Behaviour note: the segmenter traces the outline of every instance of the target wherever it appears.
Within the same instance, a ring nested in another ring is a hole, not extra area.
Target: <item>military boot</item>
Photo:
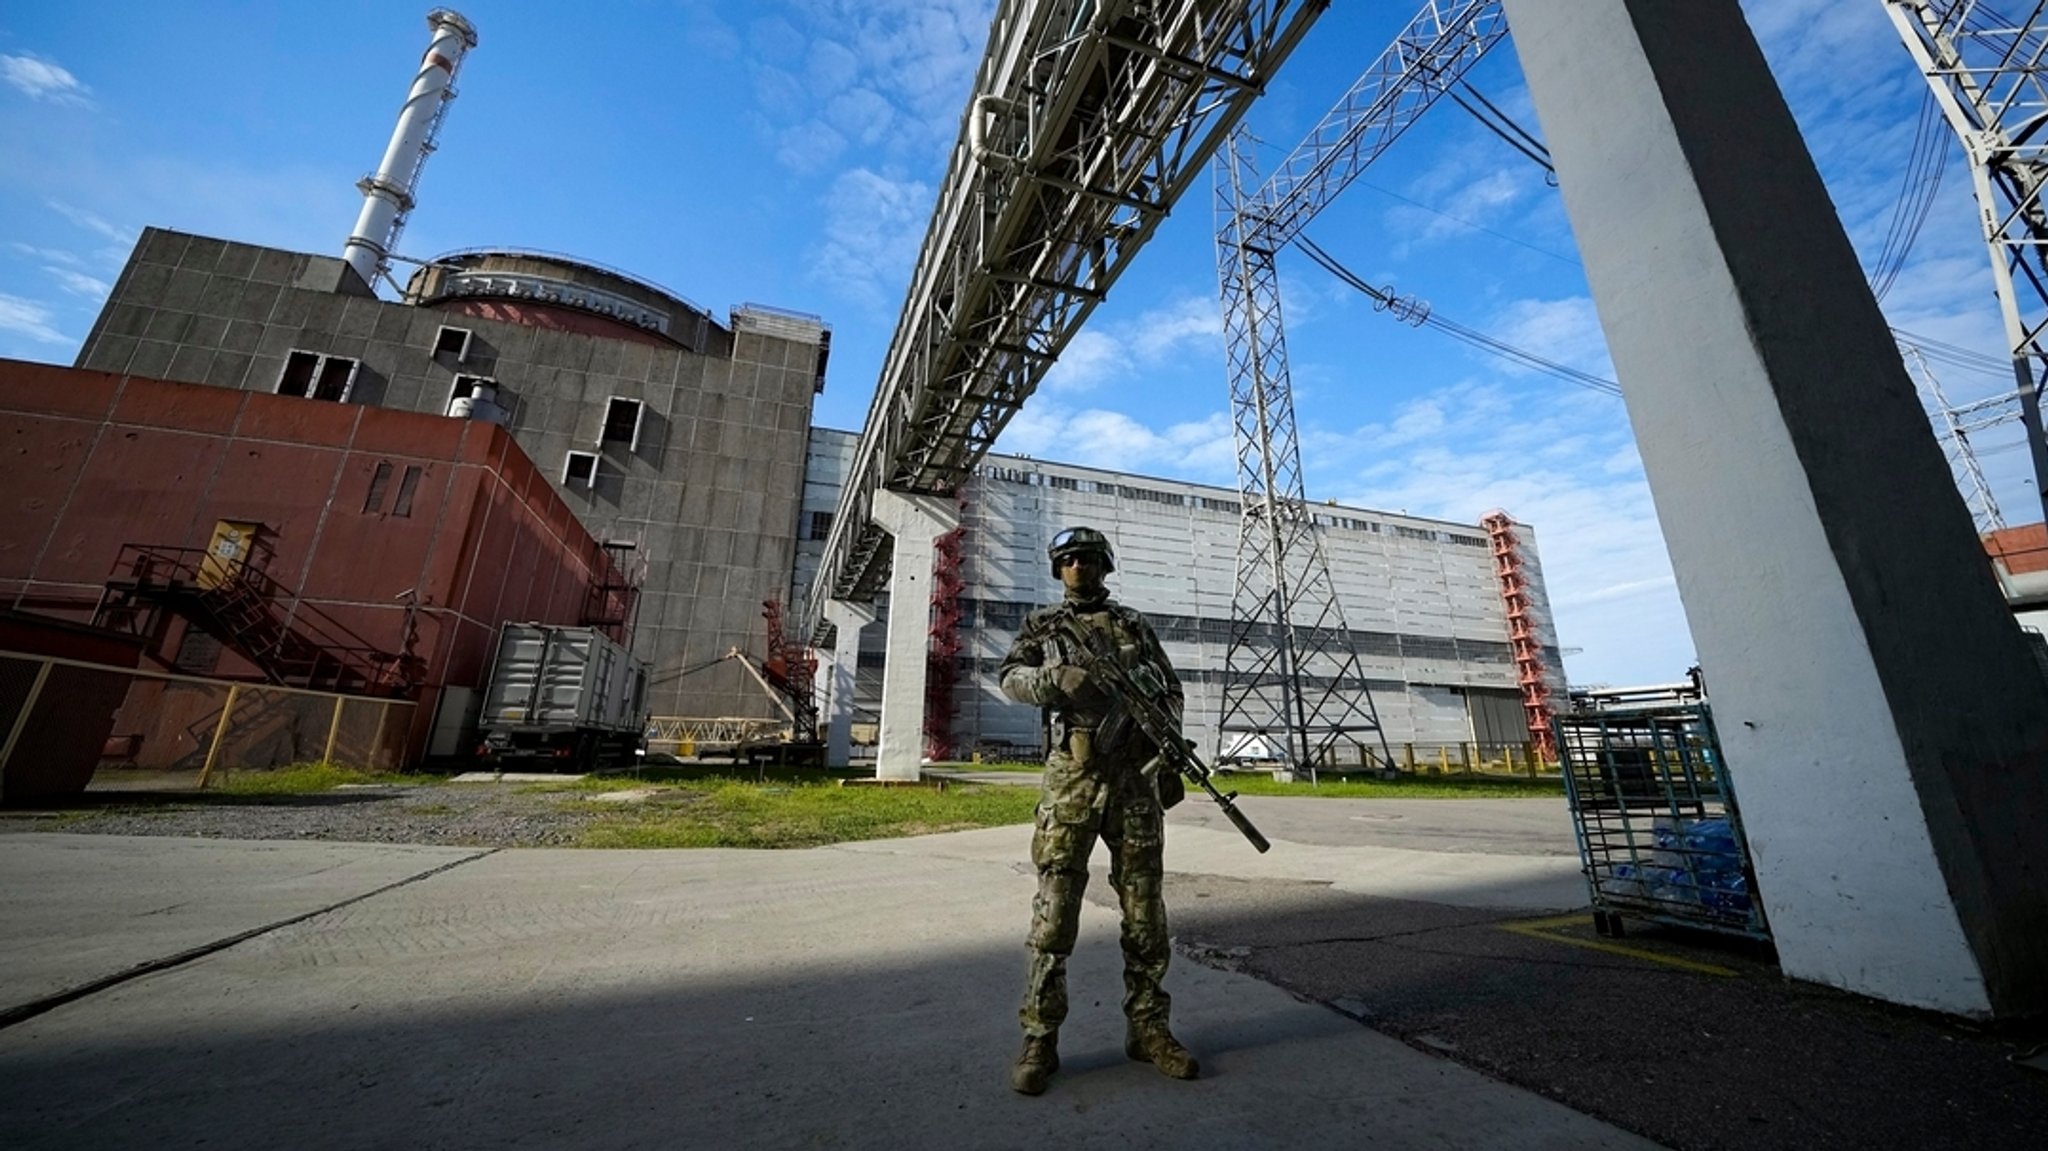
[[[1027,1036],[1022,1051],[1012,1069],[1010,1083],[1013,1090],[1023,1094],[1037,1096],[1045,1090],[1049,1077],[1058,1070],[1057,1035],[1053,1033],[1043,1036]]]
[[[1164,1023],[1152,1025],[1127,1027],[1125,1051],[1129,1058],[1136,1061],[1152,1063],[1162,1073],[1173,1078],[1191,1080],[1199,1075],[1199,1064],[1194,1055],[1175,1039]]]

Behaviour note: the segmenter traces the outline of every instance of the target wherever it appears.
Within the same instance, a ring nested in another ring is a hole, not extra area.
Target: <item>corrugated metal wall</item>
[[[1239,518],[1237,493],[1224,489],[991,454],[966,490],[965,613],[956,733],[959,744],[1039,744],[1038,714],[1002,698],[993,674],[1027,611],[1060,595],[1045,558],[1046,541],[1061,528],[1085,523],[1105,531],[1116,544],[1118,571],[1110,580],[1116,598],[1146,612],[1187,684],[1189,735],[1213,752],[1234,592]],[[1478,527],[1330,505],[1317,508],[1333,577],[1389,742],[1434,744],[1502,740],[1500,715],[1521,713],[1505,620],[1486,534]],[[851,433],[817,428],[812,435],[804,505],[807,526],[829,523],[856,439]],[[858,711],[877,708],[884,616],[864,633]],[[821,546],[822,529],[800,536],[795,588],[807,589]],[[1542,635],[1554,649],[1554,633],[1539,579],[1533,582]],[[1535,557],[1534,532],[1523,533],[1525,550]]]

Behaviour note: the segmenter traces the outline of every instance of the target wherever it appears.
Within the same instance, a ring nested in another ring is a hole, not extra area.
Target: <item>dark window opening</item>
[[[834,511],[814,511],[809,514],[809,520],[806,538],[813,541],[822,541],[828,539],[834,520]]]
[[[563,483],[568,486],[593,487],[597,468],[597,456],[591,453],[572,451],[567,454],[563,476]]]
[[[315,353],[300,351],[291,351],[288,356],[276,390],[277,394],[304,397],[310,393],[321,357]]]
[[[433,353],[437,358],[444,355],[451,356],[458,363],[465,359],[472,333],[470,329],[448,326],[443,326],[438,329]]]
[[[403,475],[393,504],[393,516],[410,518],[414,494],[423,469],[418,466],[408,466]]]
[[[376,467],[372,476],[363,509],[364,513],[376,513],[382,511],[382,501],[392,470],[392,465],[388,462],[380,462]]]
[[[600,439],[601,443],[621,442],[637,449],[637,440],[643,405],[638,400],[611,398],[608,403],[603,431]]]
[[[357,365],[356,361],[341,357],[328,357],[321,366],[312,395],[315,399],[341,402],[347,399]]]

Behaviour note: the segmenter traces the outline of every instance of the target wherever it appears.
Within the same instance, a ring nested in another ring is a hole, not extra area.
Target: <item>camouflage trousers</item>
[[[1121,1004],[1128,1019],[1139,1026],[1166,1025],[1171,1000],[1162,985],[1171,956],[1163,893],[1163,817],[1154,780],[1136,765],[1091,763],[1086,732],[1074,732],[1066,750],[1057,749],[1049,756],[1036,817],[1031,856],[1039,877],[1028,941],[1032,956],[1020,1018],[1026,1036],[1042,1036],[1056,1031],[1068,1013],[1065,967],[1077,939],[1079,915],[1088,878],[1088,861],[1098,837],[1110,850],[1110,882],[1120,898],[1125,993]]]

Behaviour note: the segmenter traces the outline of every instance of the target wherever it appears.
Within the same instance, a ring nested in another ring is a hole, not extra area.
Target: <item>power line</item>
[[[1583,267],[1582,262],[1575,258],[1543,248],[1445,211],[1436,208],[1361,178],[1356,184],[1411,206],[1475,231],[1480,232],[1555,260],[1578,267]]]
[[[1883,246],[1870,279],[1874,295],[1881,302],[1896,281],[1930,213],[1944,173],[1941,116],[1932,93],[1924,92],[1905,175]]]
[[[1468,102],[1455,91],[1446,91],[1446,95],[1504,141],[1544,169],[1550,183],[1555,184],[1555,170],[1546,147],[1534,136],[1523,129],[1468,82],[1461,82],[1460,86],[1486,109],[1484,113]]]
[[[2013,377],[2013,364],[2010,359],[1990,355],[1894,327],[1890,331],[1901,344],[1918,348],[1931,359],[1935,359],[1954,366],[1996,377],[2009,382]]]
[[[1413,326],[1428,326],[1481,350],[1576,385],[1617,397],[1623,395],[1620,386],[1615,382],[1548,359],[1476,330],[1434,314],[1426,303],[1373,286],[1356,276],[1302,233],[1295,241],[1311,259],[1342,281],[1375,301],[1376,307]]]

